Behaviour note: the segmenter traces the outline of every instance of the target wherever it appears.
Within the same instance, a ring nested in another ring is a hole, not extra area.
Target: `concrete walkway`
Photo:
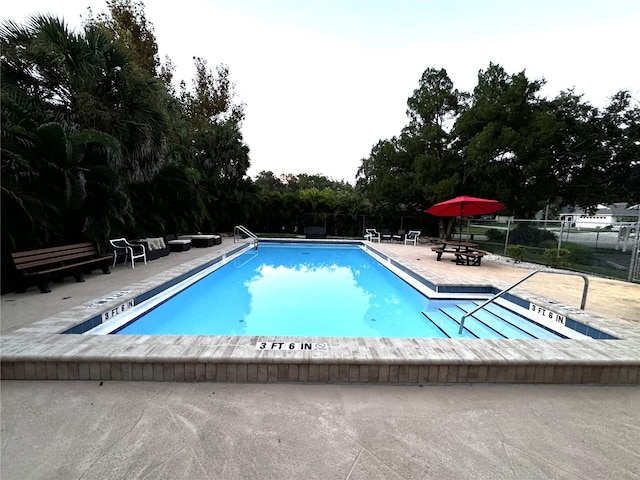
[[[213,479],[426,479],[640,479],[640,389],[635,387],[508,385],[413,386],[153,383],[149,382],[40,382],[4,381],[1,392],[2,409],[1,424],[2,441],[1,476],[2,480]]]

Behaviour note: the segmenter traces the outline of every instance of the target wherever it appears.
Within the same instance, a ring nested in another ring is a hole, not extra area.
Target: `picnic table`
[[[482,257],[488,253],[478,249],[478,244],[466,241],[446,240],[440,240],[439,245],[431,248],[436,254],[436,260],[440,261],[444,253],[452,254],[456,257],[452,261],[459,265],[473,265],[480,266]]]

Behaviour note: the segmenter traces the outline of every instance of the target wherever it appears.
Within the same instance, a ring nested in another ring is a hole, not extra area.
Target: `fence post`
[[[635,240],[632,247],[631,255],[629,272],[628,277],[628,281],[633,282],[640,281],[640,215],[635,227]]]
[[[507,225],[507,232],[505,238],[505,242],[503,255],[506,256],[507,256],[507,249],[509,240],[510,228],[511,220],[509,217]]]
[[[559,256],[562,243],[562,239],[564,227],[565,220],[562,220],[560,226],[560,232],[558,237],[558,241],[557,256]]]

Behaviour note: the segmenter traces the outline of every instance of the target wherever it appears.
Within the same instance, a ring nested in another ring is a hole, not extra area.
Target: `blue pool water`
[[[118,334],[253,335],[268,336],[399,337],[460,338],[452,320],[475,306],[473,301],[430,299],[423,295],[356,245],[261,244],[258,250],[249,250],[119,330]],[[489,318],[482,322],[467,320],[470,329],[461,336],[465,338],[505,338],[505,334],[496,332],[492,325],[496,320]],[[509,338],[536,338],[518,328],[507,327]]]

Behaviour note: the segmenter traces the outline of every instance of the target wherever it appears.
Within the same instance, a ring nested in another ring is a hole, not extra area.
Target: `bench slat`
[[[446,249],[441,247],[432,247],[431,250],[438,255],[435,260],[440,261],[443,254],[452,254],[456,257],[455,259],[456,263],[461,264],[467,264],[480,265],[481,258],[489,252],[478,250],[471,250],[467,251],[461,250]],[[469,263],[473,259],[473,263]]]
[[[98,253],[94,245],[89,244],[69,249],[59,249],[48,252],[33,251],[32,250],[28,256],[22,254],[22,252],[13,253],[12,257],[16,265],[20,265],[29,262],[42,260],[53,259],[58,257],[62,257],[73,254],[83,253],[87,255],[95,255]]]
[[[97,255],[97,251],[95,250],[88,252],[69,253],[62,256],[48,257],[48,258],[41,256],[36,260],[29,259],[19,263],[15,261],[16,267],[20,270],[26,270],[37,267],[59,263],[63,264],[72,260],[95,257]]]
[[[112,257],[103,257],[99,258],[91,259],[85,261],[71,264],[67,265],[60,266],[45,270],[41,270],[33,272],[26,272],[22,275],[27,276],[34,276],[46,274],[65,270],[69,270],[74,267],[78,267],[95,263],[108,262],[112,261]]]
[[[83,243],[75,244],[56,247],[52,247],[41,249],[26,251],[15,252],[11,254],[12,258],[17,259],[25,257],[35,256],[42,255],[46,255],[58,252],[64,252],[69,250],[73,250],[82,248],[89,249],[95,249],[95,245],[90,242],[85,242]]]

